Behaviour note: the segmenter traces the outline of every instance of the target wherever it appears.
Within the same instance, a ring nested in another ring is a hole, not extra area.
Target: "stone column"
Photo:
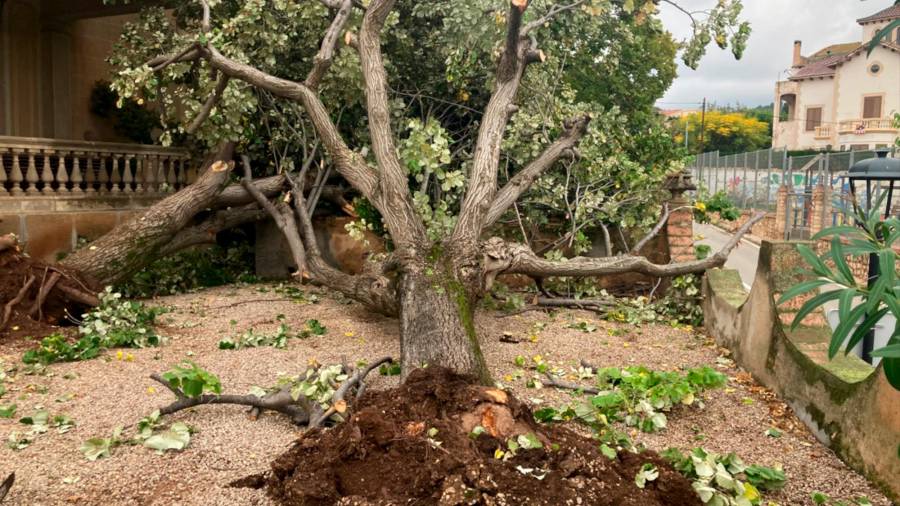
[[[823,229],[828,228],[831,224],[831,203],[832,189],[828,186],[820,184],[814,187],[811,200],[811,206],[810,237],[814,236]]]
[[[786,238],[788,197],[789,189],[784,183],[779,188],[776,195],[776,208],[773,235],[776,240],[783,240]]]
[[[684,192],[696,190],[689,172],[682,172],[669,177],[665,186],[672,196],[669,202],[670,215],[666,227],[670,257],[673,262],[683,262],[696,260],[693,241],[693,204]]]

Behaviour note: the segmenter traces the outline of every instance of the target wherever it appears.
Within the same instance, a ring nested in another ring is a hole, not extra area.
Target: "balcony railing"
[[[815,127],[815,132],[814,137],[817,139],[830,139],[832,135],[832,127],[829,125],[824,125],[822,126]]]
[[[889,132],[895,132],[899,129],[895,127],[893,118],[877,118],[873,119],[857,119],[841,121],[838,127],[839,134],[859,134]]]
[[[104,194],[109,196],[156,195],[173,192],[196,180],[196,169],[191,165],[188,151],[155,146],[0,136],[0,197],[21,196],[67,196]]]

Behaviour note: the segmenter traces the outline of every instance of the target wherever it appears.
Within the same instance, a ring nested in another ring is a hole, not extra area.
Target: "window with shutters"
[[[806,131],[814,131],[816,127],[822,126],[822,115],[823,111],[822,107],[808,107],[806,115]]]
[[[864,98],[863,114],[863,118],[866,119],[881,118],[882,112],[882,106],[883,96],[871,96]]]

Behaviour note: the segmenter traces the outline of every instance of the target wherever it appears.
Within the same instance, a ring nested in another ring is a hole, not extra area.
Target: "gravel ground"
[[[220,376],[224,391],[245,393],[254,385],[269,386],[281,375],[294,374],[313,358],[325,364],[399,354],[397,322],[365,312],[358,304],[347,304],[323,295],[318,304],[300,304],[261,285],[245,287],[224,287],[152,301],[172,308],[157,331],[170,339],[160,348],[131,350],[133,361],[112,352],[92,361],[52,365],[41,375],[16,374],[0,404],[18,403],[15,419],[0,419],[0,438],[27,427],[16,422],[42,405],[51,415],[66,414],[75,420],[78,426],[63,435],[52,429],[21,451],[0,447],[0,477],[15,469],[18,481],[4,504],[27,505],[61,504],[256,505],[271,504],[261,491],[225,487],[230,481],[267,469],[269,462],[289,447],[300,432],[281,415],[266,414],[256,421],[249,420],[243,409],[231,406],[205,406],[168,417],[170,421],[182,421],[198,429],[186,451],[160,454],[139,446],[118,446],[111,458],[87,462],[77,447],[89,437],[108,437],[116,426],[127,426],[172,400],[171,394],[147,377],[187,358]],[[663,326],[634,327],[593,321],[590,313],[561,311],[552,317],[534,312],[507,318],[484,312],[477,317],[485,355],[495,378],[507,384],[520,398],[555,406],[569,402],[571,393],[550,389],[526,389],[525,378],[513,379],[515,357],[540,355],[553,366],[568,367],[583,359],[597,366],[645,365],[659,370],[714,364],[731,378],[727,387],[704,394],[704,408],[682,408],[671,414],[667,430],[657,434],[634,434],[636,440],[658,451],[673,446],[687,449],[700,445],[719,453],[734,451],[748,464],[783,465],[789,479],[785,490],[765,497],[781,505],[811,504],[810,495],[815,490],[846,501],[863,495],[877,505],[891,505],[887,499],[816,441],[775,395],[755,384],[702,335]],[[217,340],[252,327],[261,331],[275,330],[277,314],[284,314],[292,328],[301,328],[307,319],[316,318],[328,328],[327,335],[289,341],[287,349],[253,348],[236,351],[217,350]],[[20,364],[20,350],[0,349],[0,362],[7,369]],[[570,322],[591,321],[598,329],[588,334],[568,327]],[[391,386],[397,379],[369,376],[374,388]],[[499,342],[504,331],[523,340],[515,345]],[[763,433],[774,426],[785,432],[776,440]]]

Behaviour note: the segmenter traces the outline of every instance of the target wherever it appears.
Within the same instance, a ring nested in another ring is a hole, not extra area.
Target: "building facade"
[[[128,140],[115,135],[110,121],[90,113],[90,94],[99,81],[111,79],[109,66],[106,61],[120,35],[125,22],[133,18],[141,3],[121,1],[108,6],[101,0],[0,0],[0,135],[7,136],[92,141],[121,142]]]
[[[861,42],[834,44],[808,56],[803,56],[801,40],[794,43],[793,60],[789,78],[776,84],[773,138],[773,147],[778,149],[801,150],[867,150],[892,145],[900,132],[893,116],[900,111],[900,28],[890,34],[868,55],[868,42],[892,20],[900,19],[900,5],[890,7],[856,21],[861,27]]]

